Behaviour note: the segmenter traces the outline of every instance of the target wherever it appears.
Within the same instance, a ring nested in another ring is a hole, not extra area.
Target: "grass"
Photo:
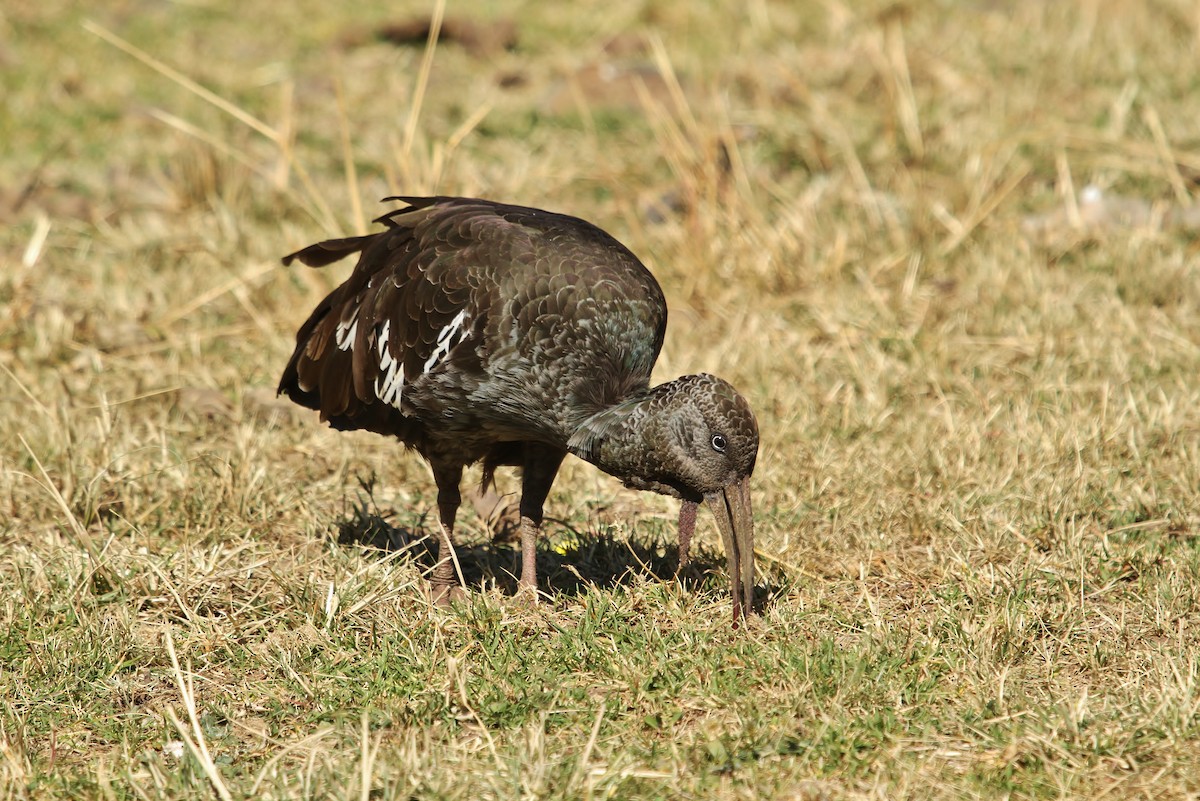
[[[479,17],[516,19],[516,49],[477,53],[454,41],[399,47],[368,36],[375,25],[432,10],[419,2],[343,11],[326,4],[114,4],[92,11],[54,0],[0,12],[0,220],[0,740],[0,798],[244,798],[1194,798],[1199,791],[1200,589],[1200,299],[1194,230],[1183,224],[1083,224],[1082,187],[1163,210],[1190,208],[1200,174],[1199,101],[1193,71],[1200,21],[1181,3],[815,3],[542,5],[496,0]],[[673,314],[659,376],[710,370],[738,385],[756,407],[764,438],[754,485],[764,614],[732,632],[719,538],[702,515],[695,575],[673,580],[673,503],[623,489],[585,464],[568,463],[549,501],[550,529],[539,556],[550,600],[531,610],[509,599],[517,558],[464,509],[462,564],[475,593],[456,611],[429,610],[419,589],[431,529],[432,479],[417,458],[376,436],[333,432],[271,396],[297,325],[348,268],[282,269],[277,257],[321,237],[366,229],[379,197],[399,192],[479,195],[575,213],[609,229],[643,258],[663,283]]]

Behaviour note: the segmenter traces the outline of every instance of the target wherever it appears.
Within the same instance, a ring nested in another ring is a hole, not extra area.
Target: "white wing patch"
[[[379,372],[374,383],[374,389],[377,397],[385,403],[400,409],[403,387],[405,382],[402,363],[394,358],[390,352],[388,345],[390,334],[390,321],[385,319],[377,335],[377,347],[379,362]]]
[[[376,346],[379,371],[374,383],[375,394],[381,401],[400,410],[406,380],[403,363],[392,355],[388,346],[390,335],[390,320],[384,320],[377,332]],[[466,310],[462,310],[439,332],[433,352],[425,362],[422,369],[422,375],[429,372],[445,361],[451,350],[465,338],[467,331],[466,324],[469,320]]]
[[[357,335],[358,309],[356,305],[349,321],[343,321],[338,323],[335,334],[335,339],[338,350],[347,351],[351,349]]]
[[[461,341],[465,333],[464,325],[467,320],[467,314],[465,309],[459,312],[439,333],[434,351],[426,361],[423,368],[423,373],[427,373],[443,361],[453,347]]]

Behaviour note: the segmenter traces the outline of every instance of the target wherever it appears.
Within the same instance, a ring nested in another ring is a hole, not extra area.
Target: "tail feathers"
[[[326,240],[309,246],[286,256],[282,260],[284,265],[290,265],[295,259],[308,266],[316,268],[326,266],[364,249],[371,240],[375,238],[378,234],[369,234],[363,236]]]
[[[301,405],[316,410],[322,410],[321,398],[315,379],[314,362],[320,359],[330,346],[329,315],[335,297],[339,290],[334,290],[319,303],[296,334],[296,345],[278,384],[277,394],[285,395]]]
[[[344,293],[344,285],[332,292],[321,301],[297,333],[295,349],[283,373],[277,391],[301,405],[321,412],[322,419],[330,420],[346,412],[350,405],[351,363],[349,355],[338,352],[334,344],[336,320],[329,315]],[[377,235],[368,235],[321,241],[283,257],[284,266],[297,260],[310,267],[323,267],[364,249]]]

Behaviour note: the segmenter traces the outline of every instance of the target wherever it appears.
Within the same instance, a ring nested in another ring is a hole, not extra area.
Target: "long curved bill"
[[[704,500],[715,517],[724,542],[732,588],[733,610],[733,626],[737,626],[740,619],[753,610],[754,572],[754,539],[752,509],[748,476],[706,496]]]

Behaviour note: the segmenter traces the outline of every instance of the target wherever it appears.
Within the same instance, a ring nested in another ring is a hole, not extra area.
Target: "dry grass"
[[[481,18],[516,18],[516,49],[374,42],[369,31],[428,5],[336,11],[330,4],[118,4],[90,13],[54,0],[0,11],[0,187],[0,581],[0,797],[626,798],[1194,798],[1200,789],[1197,599],[1200,595],[1200,288],[1194,230],[1183,224],[1200,176],[1200,99],[1194,79],[1200,20],[1184,2],[784,3],[535,5],[499,0]],[[625,491],[579,462],[565,470],[548,505],[556,521],[541,557],[554,600],[530,611],[509,602],[513,549],[488,545],[479,521],[464,511],[464,567],[479,592],[458,612],[428,610],[418,589],[433,483],[420,461],[374,436],[335,434],[271,396],[297,324],[347,267],[318,272],[278,267],[279,255],[323,236],[364,229],[379,197],[399,191],[479,195],[576,213],[609,229],[644,258],[664,285],[673,313],[660,375],[711,370],[739,385],[756,406],[764,435],[755,495],[767,604],[757,626],[730,633],[719,545],[702,522],[700,564],[715,568],[684,587],[670,580],[671,503]],[[1079,200],[1086,184],[1156,212],[1095,223]],[[389,553],[345,542],[372,536],[405,546]],[[452,4],[453,32],[469,30]]]

